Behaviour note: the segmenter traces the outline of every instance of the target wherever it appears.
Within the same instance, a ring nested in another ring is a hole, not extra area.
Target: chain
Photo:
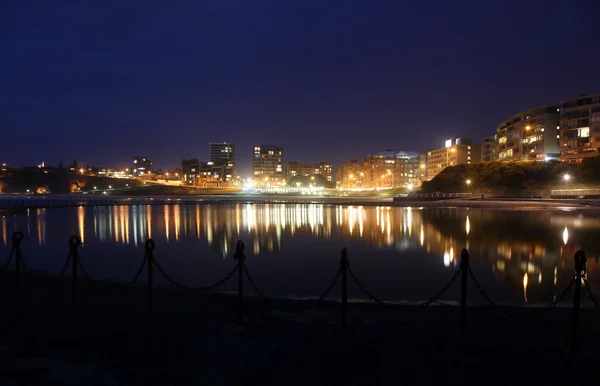
[[[262,298],[266,298],[264,294],[258,287],[255,283],[246,265],[244,265],[243,268],[245,274],[249,282],[253,288],[256,293]]]
[[[476,288],[480,293],[483,298],[492,306],[496,308],[502,312],[503,313],[507,315],[507,313],[503,310],[490,298],[477,280],[473,272],[469,267],[468,269],[469,275],[474,284]]]
[[[341,275],[343,269],[339,269],[327,288],[318,299],[315,303],[319,303],[321,302],[326,298],[337,283],[337,281]]]
[[[5,272],[12,260],[12,259],[15,249],[14,245],[13,245],[10,250],[9,255],[7,261],[0,271],[1,272]]]
[[[550,310],[556,307],[557,304],[564,300],[565,297],[568,292],[572,287],[575,284],[576,280],[574,277],[571,281],[559,296],[551,303],[549,305],[546,310]]]
[[[460,275],[461,271],[460,267],[453,275],[449,281],[443,289],[436,295],[420,305],[422,307],[426,307],[435,302],[444,295],[453,284]]]
[[[355,283],[366,296],[371,300],[379,305],[383,306],[387,306],[389,305],[378,299],[374,294],[367,290],[367,289],[360,281],[352,269],[348,267],[348,271],[351,277],[354,281]]]
[[[586,277],[584,275],[583,279],[585,288],[587,291],[590,298],[593,302],[595,306],[599,311],[600,309],[600,303],[598,302],[596,297],[591,290],[591,289]]]
[[[73,254],[69,253],[66,260],[64,265],[59,276],[60,277],[62,278],[66,271],[68,267],[71,260],[72,255]]]
[[[137,281],[142,273],[147,261],[147,255],[145,254],[143,259],[138,270],[136,274],[130,283],[130,287],[131,286],[135,285]]]
[[[90,279],[90,277],[86,271],[84,266],[83,265],[82,260],[77,255],[77,260],[80,270],[86,279]]]
[[[234,274],[238,269],[239,263],[234,267],[231,272],[227,274],[224,278],[212,285],[207,287],[200,288],[190,287],[182,284],[176,281],[166,273],[162,267],[159,264],[156,259],[153,259],[153,262],[159,271],[167,281],[176,287],[185,290],[193,291],[198,292],[207,292],[212,290],[220,286],[229,280]]]
[[[19,255],[19,261],[20,261],[22,265],[24,270],[27,270],[27,266],[23,258],[22,252],[20,250],[17,252]]]

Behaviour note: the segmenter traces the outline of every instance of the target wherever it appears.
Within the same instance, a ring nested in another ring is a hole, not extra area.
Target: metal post
[[[239,240],[236,245],[236,252],[234,256],[234,260],[239,260],[238,267],[238,284],[239,306],[239,319],[240,323],[243,323],[243,275],[245,260],[246,257],[244,253],[244,245],[243,241]]]
[[[463,249],[461,253],[461,261],[460,265],[461,273],[461,293],[460,316],[460,334],[463,335],[465,330],[466,322],[467,300],[467,292],[468,276],[470,268],[469,254],[467,249]]]
[[[586,264],[586,257],[585,253],[581,249],[575,253],[574,257],[575,263],[575,290],[573,300],[573,305],[572,328],[571,333],[572,343],[575,349],[578,345],[578,335],[577,330],[579,319],[580,304],[581,294],[581,288],[582,278],[585,274]]]
[[[77,305],[78,301],[78,262],[79,258],[78,253],[78,248],[81,242],[80,236],[74,235],[69,238],[69,244],[71,252],[72,264],[72,276],[73,274],[72,283],[72,292],[73,304]]]
[[[154,264],[153,251],[155,247],[155,243],[152,239],[148,239],[145,244],[145,252],[146,262],[148,274],[148,311],[151,312],[153,311],[153,266]]]
[[[24,237],[23,233],[19,231],[15,231],[12,235],[13,246],[15,255],[16,269],[15,271],[16,275],[16,290],[19,291],[20,285],[20,278],[21,256],[21,249],[20,244]]]
[[[342,305],[341,318],[341,324],[342,330],[344,333],[347,329],[347,300],[348,302],[347,293],[347,276],[349,265],[347,254],[347,249],[344,247],[341,252],[341,258],[340,265],[342,272],[342,288],[341,301]]]

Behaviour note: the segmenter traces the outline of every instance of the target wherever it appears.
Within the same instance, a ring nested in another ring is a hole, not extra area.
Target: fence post
[[[78,253],[78,248],[81,242],[80,237],[76,235],[72,235],[69,240],[69,244],[71,252],[72,262],[72,292],[73,304],[77,305],[78,301],[78,262],[79,258]]]
[[[460,334],[463,335],[465,330],[466,322],[467,300],[467,289],[469,269],[470,269],[469,253],[467,249],[463,249],[461,253],[461,260],[460,264],[461,274],[461,293],[460,316]]]
[[[240,323],[243,323],[243,276],[245,260],[246,257],[244,253],[244,245],[243,241],[239,240],[236,245],[236,252],[234,256],[234,260],[239,260],[238,267],[238,284],[239,306],[239,319]]]
[[[16,267],[15,265],[16,281],[16,290],[19,291],[20,285],[20,278],[21,256],[21,249],[20,244],[24,237],[23,233],[19,231],[15,231],[12,235],[13,247],[14,248]]]
[[[581,294],[581,286],[582,278],[585,274],[586,264],[586,257],[585,253],[581,249],[575,253],[574,257],[575,263],[575,290],[573,300],[573,309],[572,324],[571,337],[573,346],[577,349],[578,343],[578,335],[577,330],[579,319],[580,304]]]
[[[148,276],[148,311],[151,312],[153,311],[153,266],[154,264],[153,251],[155,247],[155,243],[152,239],[148,239],[145,244],[145,249],[146,261]]]
[[[341,323],[342,331],[345,332],[347,328],[347,276],[349,265],[347,254],[347,250],[345,246],[341,252],[341,258],[340,265],[342,272],[341,277],[342,275],[342,293],[341,300],[342,306],[341,319]]]

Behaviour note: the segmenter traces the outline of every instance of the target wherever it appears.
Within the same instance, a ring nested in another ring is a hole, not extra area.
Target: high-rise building
[[[235,159],[235,144],[224,142],[211,142],[209,145],[210,162],[217,166],[222,166],[224,169],[224,173],[222,177],[223,181],[231,183],[237,183],[238,179],[237,165]]]
[[[544,160],[548,157],[559,153],[558,142],[558,130],[559,106],[540,106],[514,115],[500,124],[496,130],[494,159],[502,161],[527,161]]]
[[[285,184],[283,148],[275,145],[258,145],[254,147],[253,158],[253,173],[254,181],[257,186],[279,186]]]
[[[600,94],[586,95],[564,101],[561,104],[560,127],[559,131],[560,135],[560,159],[570,162],[579,162],[584,158],[600,155]]]
[[[133,157],[132,175],[135,177],[140,177],[151,172],[152,164],[151,160],[148,159],[144,157],[140,157],[136,156],[137,157]]]
[[[473,164],[481,162],[481,146],[475,146],[472,139],[468,138],[453,138],[445,141],[445,147],[428,152],[427,161],[427,178],[430,179],[434,177],[447,167],[464,164]]]
[[[325,177],[327,181],[332,182],[332,165],[327,163],[322,162],[314,164],[303,164],[296,161],[289,161],[287,165],[287,182],[289,183],[292,178],[296,176],[306,176],[321,175]]]
[[[496,136],[490,136],[483,139],[483,143],[481,147],[481,162],[490,162],[494,160],[495,158],[495,151],[496,145],[495,140]]]

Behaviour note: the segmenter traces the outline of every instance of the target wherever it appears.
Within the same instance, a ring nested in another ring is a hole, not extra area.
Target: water
[[[516,304],[549,302],[569,283],[573,270],[573,255],[577,249],[584,249],[588,258],[588,276],[593,289],[600,293],[599,247],[597,242],[600,220],[597,211],[571,210],[528,211],[444,208],[357,207],[314,204],[244,204],[216,205],[193,205],[56,208],[32,210],[25,214],[0,217],[0,242],[9,250],[11,233],[18,229],[24,233],[23,254],[29,268],[55,274],[60,271],[68,253],[68,240],[71,234],[80,234],[83,242],[80,254],[87,271],[94,277],[128,282],[134,276],[144,254],[144,242],[149,236],[156,241],[155,257],[172,277],[185,285],[206,286],[222,278],[236,263],[232,258],[237,240],[244,240],[248,267],[256,282],[268,296],[289,297],[313,297],[322,293],[338,269],[341,249],[347,246],[351,267],[368,289],[383,300],[412,301],[426,300],[442,288],[458,268],[462,247],[470,250],[472,268],[487,291],[497,302]],[[444,299],[458,300],[458,281]],[[365,298],[353,284],[349,290],[351,298]],[[470,286],[470,301],[481,302],[475,288]],[[236,283],[232,280],[220,289],[225,292],[234,291]],[[158,284],[169,285],[160,278]],[[332,294],[339,296],[338,288]]]

